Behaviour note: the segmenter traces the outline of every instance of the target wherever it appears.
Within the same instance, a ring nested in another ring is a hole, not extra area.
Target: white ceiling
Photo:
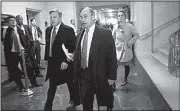
[[[118,9],[123,7],[124,6],[128,5],[128,3],[124,4],[120,4],[112,5],[107,5],[95,6],[91,6],[91,8],[95,9],[93,10],[98,10],[102,12],[103,14],[104,12],[105,17],[108,19],[113,18],[117,18],[117,15]]]

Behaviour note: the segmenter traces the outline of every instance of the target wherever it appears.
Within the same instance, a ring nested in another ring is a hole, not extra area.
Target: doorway
[[[39,23],[40,19],[40,14],[41,10],[29,9],[31,8],[26,8],[27,24],[30,25],[30,21],[33,17],[34,19],[35,17],[37,26],[40,26],[40,21]]]

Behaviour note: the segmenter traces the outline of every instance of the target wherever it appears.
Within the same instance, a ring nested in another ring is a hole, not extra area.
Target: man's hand
[[[109,80],[108,78],[108,82],[110,86],[116,81],[114,80]]]
[[[68,68],[68,64],[66,62],[62,62],[61,66],[61,70],[67,69]]]

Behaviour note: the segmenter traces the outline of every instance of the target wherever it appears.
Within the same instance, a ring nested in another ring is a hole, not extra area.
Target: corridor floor
[[[115,100],[114,101],[114,106],[113,110],[152,110],[154,109],[148,96],[141,81],[141,80],[140,76],[136,73],[135,69],[132,64],[131,66],[131,70],[130,74],[128,78],[128,84],[125,86],[121,86],[120,84],[123,79],[124,75],[124,68],[121,66],[118,67],[118,79],[116,83],[117,88],[115,92],[114,93]],[[37,81],[43,84],[43,86],[41,87],[37,87],[32,89],[34,93],[33,95],[29,96],[22,96],[18,91],[18,89],[14,82],[9,83],[2,86],[1,87],[1,110],[23,110],[21,111],[30,110],[43,110],[47,95],[48,85],[49,82],[44,82],[45,76],[46,74],[46,64],[43,60],[42,63],[41,63],[45,69],[40,71],[42,75],[43,73],[44,77],[42,78],[37,78]],[[53,105],[53,110],[65,110],[68,104],[69,100],[69,96],[68,89],[66,84],[62,84],[64,85],[58,86]],[[76,107],[76,110],[82,110],[82,105]],[[94,110],[97,110],[97,105],[95,100],[94,105]],[[100,107],[100,111],[101,110],[107,109],[104,107]],[[21,80],[24,82],[24,79]]]

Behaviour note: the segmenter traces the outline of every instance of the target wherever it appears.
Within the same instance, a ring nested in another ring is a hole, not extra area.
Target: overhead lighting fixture
[[[112,9],[108,9],[107,12],[113,12],[113,10]]]
[[[109,13],[109,16],[113,16],[113,13]]]

